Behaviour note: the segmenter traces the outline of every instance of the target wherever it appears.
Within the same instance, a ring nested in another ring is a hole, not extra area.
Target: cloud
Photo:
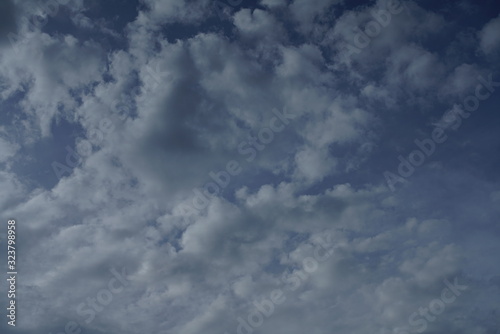
[[[72,122],[74,115],[69,113],[78,105],[74,95],[81,94],[81,90],[93,82],[98,81],[103,68],[102,57],[102,51],[97,44],[90,42],[80,42],[72,36],[64,36],[52,37],[46,34],[34,31],[30,36],[26,37],[27,41],[20,42],[3,54],[2,61],[2,76],[6,82],[6,88],[2,93],[4,99],[12,97],[14,93],[24,90],[24,87],[30,86],[25,99],[19,105],[25,113],[34,117],[37,121],[42,137],[49,136],[52,122],[58,117],[64,117]]]
[[[500,16],[489,21],[483,28],[479,33],[480,43],[480,47],[483,52],[488,55],[492,55],[498,50],[500,43],[500,38],[497,32],[500,27]]]
[[[403,333],[412,328],[411,315],[440,298],[448,280],[467,284],[470,288],[425,326],[428,332],[489,333],[499,327],[496,311],[499,273],[495,265],[499,232],[496,225],[498,201],[496,99],[494,94],[445,142],[395,193],[386,187],[383,172],[398,165],[398,156],[414,148],[414,140],[424,138],[431,126],[444,126],[443,115],[476,89],[478,74],[487,79],[495,48],[491,33],[496,21],[481,15],[471,27],[448,16],[447,10],[462,10],[449,1],[443,8],[409,1],[367,45],[345,59],[345,45],[355,45],[356,34],[388,6],[383,0],[353,7],[346,1],[262,1],[231,6],[220,19],[210,1],[146,1],[126,9],[103,2],[97,20],[87,1],[70,1],[53,13],[38,14],[33,2],[16,3],[18,42],[3,47],[0,59],[0,120],[1,207],[5,217],[14,217],[18,223],[19,271],[19,330],[25,333],[60,332],[71,319],[87,333],[237,333],[243,322],[262,322],[254,329],[263,333]],[[225,171],[230,161],[236,161],[242,170],[214,195],[199,198],[216,172]],[[111,268],[126,268],[128,284],[107,304],[98,300],[113,277]],[[263,311],[257,305],[265,304],[278,289],[286,299]],[[27,27],[24,19],[39,15],[47,19],[43,27]],[[95,317],[91,322],[78,306],[92,303],[95,297]],[[116,29],[116,15],[133,18],[123,30]],[[51,167],[55,161],[69,168],[59,179]],[[332,248],[327,259],[307,265],[328,246]],[[30,157],[25,153],[47,147]],[[195,201],[204,201],[198,210]]]

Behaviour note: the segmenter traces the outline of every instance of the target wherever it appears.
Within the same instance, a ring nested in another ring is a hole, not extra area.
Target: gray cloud
[[[398,165],[398,156],[414,150],[414,140],[424,138],[433,126],[442,126],[443,115],[476,89],[476,76],[492,74],[493,81],[500,81],[494,57],[496,19],[480,16],[469,27],[462,26],[447,15],[447,10],[466,10],[449,2],[445,9],[407,1],[403,12],[391,16],[391,22],[349,59],[344,58],[346,43],[354,45],[357,32],[375,19],[372,11],[387,10],[387,1],[368,2],[353,8],[341,1],[260,1],[259,9],[244,1],[220,19],[208,1],[165,2],[150,0],[141,2],[124,31],[113,31],[104,38],[94,30],[84,30],[86,21],[101,26],[86,2],[75,1],[60,9],[72,19],[52,15],[43,29],[20,30],[18,44],[3,48],[0,60],[0,105],[4,111],[0,128],[1,211],[18,221],[19,308],[18,333],[60,333],[71,320],[76,321],[84,333],[238,333],[238,329],[260,322],[254,333],[412,333],[425,322],[427,333],[494,333],[498,328],[498,227],[497,118],[495,110],[499,97],[494,93],[455,131],[449,130],[447,141],[394,192],[387,187],[382,172]],[[202,201],[203,185],[216,182],[209,172],[221,172],[234,159],[242,170],[230,180],[229,185],[194,210],[193,200]],[[52,187],[41,187],[19,171],[53,170],[49,156],[69,169]],[[129,284],[107,304],[98,298],[112,277],[109,268],[127,268]],[[431,313],[448,283],[455,280],[469,287],[442,311]],[[332,244],[332,254],[309,272],[305,264],[318,253],[318,239]],[[279,122],[276,112],[293,114],[266,144],[259,135]],[[282,291],[286,301],[275,305],[270,315],[255,306],[267,303],[276,289]],[[95,319],[85,322],[93,306],[82,316],[81,304],[96,298]],[[113,21],[121,10],[102,3],[103,20]],[[24,152],[49,145],[53,152],[27,157]],[[35,12],[27,5],[22,6],[22,16]],[[419,313],[429,307],[432,320]],[[3,321],[0,328],[7,333],[11,330]],[[1,292],[7,288],[5,280],[0,283]],[[2,242],[8,236],[0,230]]]

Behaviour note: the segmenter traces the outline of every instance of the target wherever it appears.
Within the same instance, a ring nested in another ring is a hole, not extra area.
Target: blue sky
[[[219,0],[115,0],[102,2],[94,0],[5,0],[0,3],[0,203],[3,221],[17,220],[17,326],[0,322],[1,333],[177,334],[326,333],[454,333],[499,334],[500,250],[499,204],[500,96],[500,6],[497,1]],[[7,281],[0,283],[2,305],[7,305]],[[7,240],[7,224],[0,233],[2,244]],[[6,266],[6,253],[0,264]]]

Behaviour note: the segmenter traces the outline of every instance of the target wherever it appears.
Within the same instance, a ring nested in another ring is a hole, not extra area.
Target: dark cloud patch
[[[137,1],[58,0],[62,8],[49,13],[44,27],[22,28],[16,48],[4,48],[0,56],[0,110],[8,110],[0,119],[0,206],[5,217],[15,217],[19,223],[19,333],[60,333],[68,321],[84,321],[76,309],[82,302],[95,303],[96,318],[81,328],[87,333],[257,333],[317,334],[410,333],[418,331],[410,317],[427,327],[427,333],[495,333],[498,304],[500,233],[497,222],[500,200],[498,164],[498,61],[500,18],[492,1],[485,1],[480,11],[474,1],[405,1],[406,9],[387,18],[386,1],[299,0],[219,0],[230,7],[221,19],[214,14],[213,0]],[[238,330],[238,321],[260,322],[254,301],[267,301],[275,288],[287,296],[257,328]],[[21,16],[20,25],[40,14],[40,0],[2,2],[1,15]],[[68,164],[68,146],[85,156],[59,181],[49,166],[53,160]],[[127,268],[129,283],[109,300],[107,290],[118,288],[108,268]],[[471,287],[459,295],[446,293],[446,310],[439,313],[443,289],[456,280]],[[470,115],[447,113],[467,97],[472,104],[476,95],[480,105]],[[401,175],[395,189],[389,189],[383,171]],[[435,126],[447,128],[445,143],[431,134]],[[493,71],[493,79],[477,89],[479,73],[486,77]],[[1,27],[3,36],[16,25],[4,19]],[[349,57],[340,57],[346,45],[357,46]],[[430,308],[435,319],[418,314],[423,307]],[[232,159],[240,163],[241,171],[229,163]],[[0,256],[0,266],[6,264],[7,256]],[[5,292],[7,281],[2,280],[0,290]],[[4,321],[0,331],[9,333]],[[0,240],[8,238],[3,229]]]

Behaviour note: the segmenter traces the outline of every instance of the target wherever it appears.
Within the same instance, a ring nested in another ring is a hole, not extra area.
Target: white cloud
[[[500,29],[500,16],[493,19],[487,23],[479,33],[480,43],[480,47],[483,52],[488,55],[493,55],[495,51],[498,51],[500,44],[500,37],[498,33]]]
[[[429,42],[431,37],[453,27],[441,15],[408,2],[409,13],[393,16],[391,25],[348,63],[340,60],[338,50],[353,38],[352,27],[365,25],[373,5],[342,11],[346,5],[338,1],[262,1],[260,9],[233,8],[231,20],[222,20],[227,29],[208,27],[215,16],[210,1],[167,2],[147,0],[135,20],[126,27],[119,49],[80,34],[23,31],[17,55],[12,48],[1,53],[2,105],[23,109],[19,119],[41,132],[29,134],[31,143],[39,143],[52,133],[51,124],[64,116],[83,131],[72,133],[62,147],[75,144],[81,150],[85,139],[94,145],[76,168],[50,189],[34,188],[25,181],[16,162],[23,153],[24,141],[2,136],[0,161],[9,168],[0,174],[3,190],[0,202],[5,214],[18,220],[23,278],[19,283],[21,314],[34,315],[21,324],[27,333],[62,331],[68,318],[81,322],[89,333],[237,333],[238,317],[248,320],[256,302],[269,297],[272,290],[281,289],[287,298],[259,328],[262,333],[395,333],[408,326],[408,316],[441,295],[444,278],[465,277],[472,289],[429,326],[429,331],[442,332],[448,329],[485,333],[494,327],[484,323],[499,304],[490,296],[472,319],[456,320],[479,304],[476,298],[495,295],[498,230],[492,223],[498,198],[496,177],[485,181],[469,164],[455,173],[467,160],[446,159],[446,152],[438,158],[448,170],[423,168],[406,188],[395,194],[385,187],[382,172],[406,146],[405,139],[420,133],[434,118],[422,120],[422,106],[432,106],[475,87],[469,77],[487,71],[481,63],[461,58],[450,64],[446,51]],[[78,305],[105,287],[112,267],[128,269],[130,283],[89,325],[76,311]],[[242,170],[221,193],[207,201],[205,208],[189,215],[184,206],[210,178],[209,172],[222,170],[231,159],[240,162]],[[250,162],[238,147],[268,126],[277,112],[294,114],[268,144],[252,146],[257,158]],[[319,239],[329,236],[334,252],[311,273],[304,272],[304,259],[313,256]],[[75,2],[71,13],[75,26],[88,30],[95,23],[82,2]],[[180,31],[171,31],[172,23],[180,24]],[[485,232],[471,233],[479,225]],[[453,151],[461,146],[448,142]]]

